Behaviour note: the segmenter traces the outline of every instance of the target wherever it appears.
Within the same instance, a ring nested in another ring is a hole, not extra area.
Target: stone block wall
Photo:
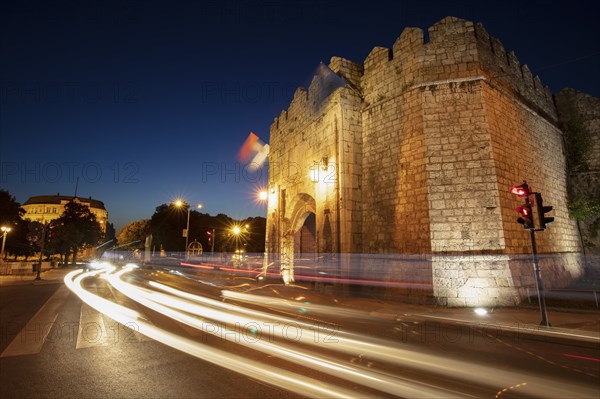
[[[564,252],[579,252],[581,248],[575,222],[568,217],[568,209],[566,162],[563,148],[562,133],[555,124],[542,117],[530,108],[507,93],[487,84],[484,92],[487,117],[492,138],[492,145],[498,179],[499,204],[503,214],[503,228],[506,238],[505,253],[530,253],[531,247],[529,232],[516,222],[517,214],[513,209],[524,201],[507,192],[511,185],[519,184],[526,179],[531,189],[543,194],[544,204],[553,206],[552,216],[556,219],[545,231],[536,234],[539,253]]]
[[[510,268],[508,267],[509,257],[505,255],[482,255],[473,253],[465,255],[440,254],[434,255],[432,260],[433,276],[433,291],[438,304],[445,306],[506,306],[518,304],[520,300]]]
[[[430,291],[440,304],[452,306],[510,305],[518,302],[531,282],[532,274],[521,265],[521,255],[531,253],[530,233],[516,222],[515,207],[522,201],[509,194],[510,187],[526,179],[533,189],[543,193],[545,205],[552,205],[555,222],[545,231],[537,234],[540,254],[558,254],[544,263],[549,286],[564,285],[580,275],[581,265],[577,254],[581,249],[575,223],[567,217],[567,178],[562,133],[558,127],[558,116],[551,94],[512,53],[507,53],[499,40],[489,36],[482,25],[448,16],[428,29],[427,43],[421,29],[406,28],[391,48],[375,47],[361,65],[338,57],[331,58],[330,68],[347,83],[324,99],[319,98],[320,82],[316,78],[307,90],[299,89],[287,112],[283,112],[271,127],[271,162],[279,165],[298,164],[304,170],[323,159],[331,164],[329,184],[314,183],[305,178],[290,183],[271,166],[270,182],[292,204],[303,193],[315,199],[318,251],[359,252],[374,254],[426,254],[431,257],[419,264],[418,270],[428,267],[431,273],[416,273],[431,283]],[[301,208],[290,205],[283,210],[280,201],[277,206],[269,206],[270,221],[282,220],[278,235],[285,235],[286,228],[296,231],[294,212]],[[415,276],[405,272],[409,263],[382,257],[387,275],[406,281]],[[357,266],[367,275],[380,269],[372,256],[346,267],[346,274],[351,276]]]

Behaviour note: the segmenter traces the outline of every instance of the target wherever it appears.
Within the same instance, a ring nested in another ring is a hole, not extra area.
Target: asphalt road
[[[181,275],[157,271],[137,270],[123,276],[122,281],[151,292],[157,283],[233,307],[228,311],[211,304],[206,312],[224,312],[194,317],[205,322],[206,331],[200,331],[131,299],[104,278],[89,277],[81,281],[86,291],[139,315],[139,326],[127,328],[93,309],[62,284],[0,286],[0,384],[3,398],[77,397],[82,398],[295,398],[311,391],[297,388],[313,380],[324,386],[341,387],[340,396],[373,397],[599,397],[599,344],[572,340],[550,341],[533,336],[466,326],[443,320],[433,321],[417,317],[381,318],[365,310],[340,306],[337,298],[308,291],[300,287],[258,286],[248,279],[227,274],[205,273]],[[300,381],[292,391],[277,387],[276,377],[285,378]],[[188,352],[174,348],[172,337],[181,338],[186,345],[199,345]],[[280,345],[295,352],[275,352],[259,347],[264,343]],[[257,323],[254,331],[241,321],[249,312],[262,312],[249,323]],[[304,325],[317,326],[318,335],[302,341],[299,335],[308,333]],[[150,338],[135,330],[146,332],[146,323],[161,333]],[[285,336],[263,327],[278,324]],[[367,387],[370,378],[388,381]],[[264,374],[251,374],[255,364]],[[199,356],[197,348],[207,348]],[[294,355],[306,360],[294,361]],[[353,344],[344,347],[345,339]],[[234,361],[241,358],[241,367]]]

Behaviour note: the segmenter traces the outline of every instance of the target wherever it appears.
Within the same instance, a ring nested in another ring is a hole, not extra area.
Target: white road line
[[[70,290],[63,284],[48,300],[29,321],[26,325],[0,355],[0,358],[4,357],[19,356],[39,353],[48,335],[54,324],[59,312],[70,292]]]
[[[101,313],[95,310],[85,303],[82,303],[80,315],[78,334],[77,338],[76,349],[93,348],[91,347],[105,346],[109,344],[109,336]]]
[[[123,342],[128,343],[144,342],[153,341],[153,339],[143,334],[139,333],[139,326],[134,323],[130,323],[129,327],[122,331],[120,331],[118,326],[115,326],[114,337],[115,341],[119,340]],[[144,314],[146,322],[155,327],[154,323],[150,319],[142,310],[135,301],[131,301],[131,308],[136,310],[142,314]],[[119,292],[118,294],[110,284],[105,287],[107,287],[110,292],[113,299],[116,303]]]

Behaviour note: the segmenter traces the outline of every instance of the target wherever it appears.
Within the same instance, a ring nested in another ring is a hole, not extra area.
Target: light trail
[[[524,374],[418,352],[414,350],[398,348],[399,343],[301,321],[219,301],[176,289],[153,281],[148,282],[150,289],[122,281],[122,276],[132,270],[130,266],[115,273],[114,267],[81,275],[66,284],[91,306],[122,324],[135,323],[141,326],[139,332],[172,347],[259,380],[304,395],[316,397],[351,397],[358,394],[335,385],[330,385],[287,371],[221,351],[157,328],[144,321],[139,313],[101,298],[84,290],[81,284],[82,279],[102,273],[107,282],[129,298],[157,312],[201,331],[264,353],[386,393],[410,397],[468,397],[467,393],[442,388],[371,368],[353,364],[325,355],[323,350],[331,351],[421,371],[429,375],[438,375],[490,388],[497,392],[500,388],[514,386],[516,381],[523,381]],[[528,374],[526,383],[519,386],[522,393],[536,397],[591,397],[598,392],[583,386]],[[290,307],[289,302],[281,299],[244,294],[222,290],[223,297],[244,302]],[[319,305],[318,311],[339,316],[339,309]],[[291,346],[299,343],[317,348],[318,353]],[[290,326],[296,334],[290,337]],[[352,313],[352,317],[363,317],[357,313]],[[263,335],[264,326],[270,335]],[[69,273],[68,278],[72,280],[76,276]],[[253,367],[249,373],[249,361]]]
[[[352,366],[312,353],[303,353],[285,344],[278,344],[249,336],[241,332],[196,319],[176,310],[181,309],[196,315],[222,321],[227,314],[219,311],[215,319],[215,311],[179,299],[136,287],[119,279],[126,271],[125,269],[108,277],[109,282],[118,290],[131,299],[161,314],[218,337],[292,362],[304,366],[309,366],[316,370],[356,382],[368,387],[392,394],[412,397],[424,395],[433,398],[445,398],[449,395],[456,397],[467,397],[471,396],[460,392],[442,389],[406,379],[402,379],[373,371],[367,368],[358,366]],[[244,319],[249,321],[244,325],[257,325],[258,321],[250,319]],[[237,324],[239,319],[229,319],[229,324]]]
[[[494,388],[513,385],[515,380],[522,380],[523,376],[519,373],[511,372],[494,368],[422,353],[416,351],[396,348],[398,343],[374,338],[367,335],[351,333],[322,326],[317,326],[284,317],[271,315],[254,310],[249,310],[254,318],[237,316],[233,313],[247,313],[246,309],[188,293],[150,281],[151,285],[182,297],[217,307],[226,307],[229,312],[219,312],[212,309],[191,307],[183,303],[175,305],[195,315],[231,324],[248,325],[260,324],[262,319],[263,325],[270,325],[275,336],[286,338],[285,326],[292,325],[301,329],[295,341],[356,356],[369,357],[369,359],[417,369],[427,373],[434,373],[455,379],[459,378],[467,382],[474,382]],[[543,397],[553,397],[557,398],[572,397],[575,387],[568,383],[552,382],[552,392],[546,392],[549,383],[546,379],[531,375],[527,385],[522,391],[534,396],[544,391]],[[264,297],[228,291],[222,291],[223,296],[238,299],[244,299],[249,302],[264,302],[270,304],[283,299]],[[327,342],[318,337],[324,335],[336,338]],[[338,308],[331,308],[329,312],[337,316]]]
[[[102,272],[111,272],[107,268],[82,274],[81,270],[74,271],[65,276],[65,284],[86,303],[96,310],[129,328],[134,325],[139,327],[138,332],[164,344],[204,360],[247,376],[305,396],[330,398],[353,398],[357,397],[355,392],[288,371],[277,368],[216,349],[156,327],[144,320],[140,314],[120,305],[111,302],[85,290],[82,285],[82,280]]]

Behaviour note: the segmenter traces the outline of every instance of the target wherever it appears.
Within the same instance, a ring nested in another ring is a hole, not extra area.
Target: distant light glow
[[[488,311],[486,309],[482,308],[476,308],[475,310],[474,308],[474,313],[480,316],[483,316],[488,314]]]

